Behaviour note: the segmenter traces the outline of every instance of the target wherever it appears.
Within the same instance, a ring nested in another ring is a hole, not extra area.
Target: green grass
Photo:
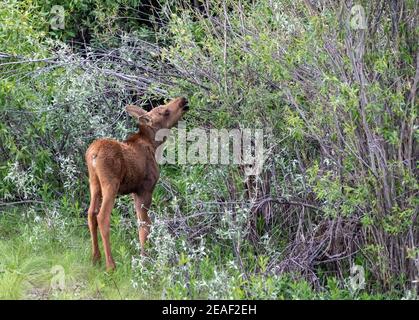
[[[90,261],[90,241],[87,226],[70,224],[66,234],[62,235],[63,241],[50,235],[44,238],[37,238],[41,230],[47,233],[55,233],[42,221],[38,224],[28,220],[9,215],[0,216],[0,299],[135,299],[154,298],[150,296],[145,296],[134,290],[131,285],[131,265],[130,256],[120,254],[123,244],[118,237],[112,237],[112,242],[114,249],[114,253],[118,266],[117,270],[111,274],[106,273],[103,265],[93,266]],[[57,275],[51,270],[55,266],[63,267],[65,275],[65,290],[53,289]]]

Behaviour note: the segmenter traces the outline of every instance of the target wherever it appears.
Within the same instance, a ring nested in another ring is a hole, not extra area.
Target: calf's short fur
[[[106,261],[106,269],[111,270],[116,267],[111,253],[110,240],[110,216],[117,194],[132,194],[139,223],[139,237],[142,254],[145,254],[144,248],[150,229],[150,219],[148,215],[148,209],[151,204],[153,190],[159,177],[159,169],[155,157],[156,148],[163,142],[155,140],[156,132],[160,129],[169,129],[177,123],[187,109],[187,99],[180,97],[166,104],[155,108],[148,112],[136,106],[130,105],[126,107],[126,111],[138,121],[139,131],[123,142],[110,139],[99,139],[94,141],[87,150],[85,156],[89,174],[89,183],[91,200],[88,212],[88,223],[92,241],[92,257],[93,263],[100,261],[100,251],[98,245],[97,228],[99,228],[102,239]]]

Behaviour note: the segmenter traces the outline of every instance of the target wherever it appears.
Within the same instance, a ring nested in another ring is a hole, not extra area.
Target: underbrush
[[[236,261],[231,247],[212,243],[210,239],[202,238],[197,240],[194,245],[187,244],[185,239],[173,236],[168,229],[167,224],[155,217],[154,225],[150,236],[149,257],[140,257],[136,235],[136,229],[126,222],[131,220],[123,216],[119,210],[114,210],[111,234],[111,242],[117,268],[113,273],[106,273],[103,265],[93,266],[90,260],[90,237],[85,217],[74,218],[67,215],[65,210],[55,209],[55,215],[45,214],[39,207],[5,211],[0,215],[0,299],[7,299],[261,299],[384,299],[409,297],[406,293],[396,292],[383,294],[367,292],[363,290],[354,292],[348,285],[341,284],[334,278],[325,278],[325,286],[317,289],[304,280],[296,281],[292,274],[276,274],[266,271],[266,262],[269,257],[256,256],[250,250],[243,253],[242,268]]]

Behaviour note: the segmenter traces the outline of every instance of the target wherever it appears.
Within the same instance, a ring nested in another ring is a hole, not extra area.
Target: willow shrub
[[[323,260],[334,263],[338,270],[357,261],[371,270],[371,277],[387,287],[393,280],[410,279],[402,285],[410,287],[417,274],[418,246],[416,153],[417,123],[416,89],[418,72],[417,63],[417,29],[416,24],[417,5],[412,1],[381,4],[377,1],[356,3],[347,0],[339,5],[309,6],[303,1],[261,1],[255,2],[215,1],[200,9],[173,12],[163,37],[170,39],[170,45],[161,51],[162,61],[174,66],[189,81],[186,85],[178,81],[181,88],[190,92],[199,115],[196,122],[222,126],[269,126],[274,129],[273,146],[265,172],[255,186],[261,196],[281,196],[287,198],[314,199],[323,211],[314,213],[316,226],[328,223],[327,232],[336,232],[328,246],[308,262],[312,268]],[[288,180],[286,176],[294,164],[298,164],[291,171],[298,179]],[[315,227],[308,226],[306,231],[309,235],[318,232]],[[280,161],[274,154],[280,154],[288,159]],[[276,208],[273,215],[280,215],[281,208]],[[310,225],[305,215],[302,225]],[[254,214],[262,215],[263,209]],[[266,184],[271,186],[267,193]]]

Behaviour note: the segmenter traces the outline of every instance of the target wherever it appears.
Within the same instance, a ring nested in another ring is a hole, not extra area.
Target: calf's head
[[[138,120],[139,126],[147,126],[153,128],[154,130],[165,129],[169,129],[176,125],[184,113],[188,110],[188,106],[187,99],[183,97],[179,97],[170,101],[169,103],[157,107],[148,112],[141,108],[133,105],[128,105],[125,110],[132,116]]]

